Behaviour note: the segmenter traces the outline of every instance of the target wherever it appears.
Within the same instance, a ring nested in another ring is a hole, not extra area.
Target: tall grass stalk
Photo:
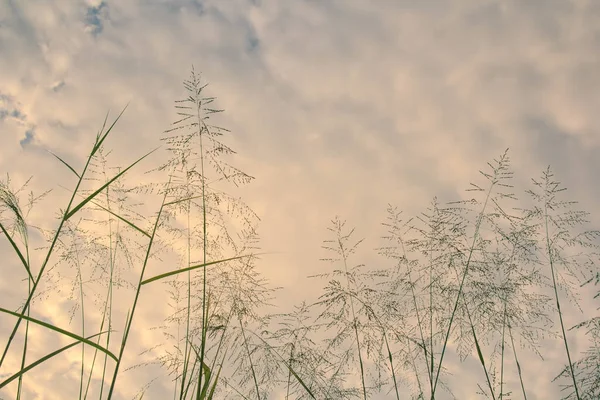
[[[554,301],[559,321],[561,335],[567,361],[566,370],[571,381],[574,398],[578,400],[584,398],[580,392],[570,348],[568,341],[559,291],[561,289],[578,305],[572,294],[574,288],[573,281],[585,281],[587,276],[598,274],[596,261],[594,255],[586,252],[599,249],[596,241],[600,236],[600,232],[596,230],[582,230],[581,226],[588,222],[588,212],[572,209],[576,202],[572,201],[560,200],[559,196],[566,190],[558,181],[554,180],[549,166],[542,174],[540,180],[532,179],[534,186],[528,193],[534,201],[533,208],[524,211],[532,218],[537,220],[542,232],[544,250],[551,279]]]
[[[490,181],[485,200],[476,222],[475,229],[473,236],[472,243],[468,251],[468,255],[460,281],[460,285],[458,291],[446,332],[438,365],[431,394],[431,400],[435,400],[435,393],[443,361],[450,335],[452,327],[465,285],[467,280],[471,262],[482,223],[484,219],[486,208],[491,197],[495,186],[499,184],[502,185],[501,180],[507,177],[505,170],[507,162],[506,152],[497,162],[497,167],[491,166],[493,174],[481,173]],[[482,191],[480,187],[475,187],[475,190]],[[478,352],[481,360],[481,354],[479,350]],[[474,329],[472,334],[475,335]]]
[[[356,289],[351,281],[356,273],[356,266],[351,272],[348,266],[348,259],[350,255],[354,253],[362,241],[360,240],[353,244],[347,245],[355,229],[353,229],[346,233],[344,229],[345,222],[342,222],[338,217],[332,221],[332,227],[327,229],[334,233],[335,238],[330,240],[325,240],[323,247],[326,250],[335,254],[338,258],[325,258],[324,261],[334,262],[338,261],[342,263],[344,270],[339,272],[339,275],[344,276],[345,287],[339,287],[339,289],[334,289],[328,297],[341,299],[344,303],[349,302],[350,320],[347,322],[353,333],[354,337],[353,344],[356,348],[356,354],[358,358],[359,374],[363,399],[367,400],[367,389],[365,379],[365,368],[363,358],[357,315],[354,305],[354,294]],[[332,346],[343,337],[347,328],[342,328],[332,341]],[[320,317],[324,317],[328,316],[327,310],[335,303],[331,301],[323,301],[321,304],[327,305],[327,309]],[[346,323],[339,316],[335,316],[330,325]],[[333,281],[337,286],[340,282]],[[343,298],[337,297],[341,295]]]

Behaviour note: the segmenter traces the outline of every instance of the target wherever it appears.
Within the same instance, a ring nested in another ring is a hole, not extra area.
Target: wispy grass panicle
[[[192,68],[191,77],[183,83],[188,94],[185,99],[175,102],[179,118],[161,139],[170,154],[168,161],[159,167],[159,171],[170,171],[171,182],[170,193],[172,206],[166,212],[170,221],[163,229],[183,266],[189,267],[199,263],[203,264],[230,255],[243,258],[201,269],[200,274],[188,272],[183,283],[179,275],[170,284],[173,313],[166,321],[165,334],[177,340],[179,349],[173,353],[176,359],[169,361],[163,358],[161,362],[176,368],[172,372],[176,378],[173,397],[183,399],[193,395],[192,382],[201,392],[206,386],[210,371],[222,368],[225,361],[234,362],[227,365],[236,370],[236,363],[251,362],[249,370],[256,376],[252,356],[248,351],[252,339],[246,336],[245,326],[259,326],[261,317],[256,310],[268,304],[272,291],[255,268],[258,216],[240,199],[227,193],[227,185],[239,186],[250,182],[253,178],[227,162],[226,157],[236,153],[221,139],[228,130],[208,123],[213,114],[223,112],[214,106],[215,98],[206,95],[207,85],[200,82],[201,78]],[[254,393],[251,397],[259,396],[261,389],[253,381]],[[233,346],[224,359],[224,346]],[[171,333],[170,323],[174,323],[177,333]],[[250,383],[244,380],[237,383],[243,386]],[[238,352],[235,348],[246,348],[245,352]],[[216,374],[210,373],[212,380],[217,378]],[[223,327],[214,331],[215,325]],[[212,299],[209,308],[208,297]],[[215,393],[221,390],[216,386]],[[247,389],[238,387],[243,392]]]
[[[585,333],[589,340],[589,345],[580,358],[572,364],[572,368],[575,372],[576,380],[578,382],[581,393],[581,397],[586,400],[600,398],[600,317],[596,316],[583,321],[575,326],[570,330],[578,330],[585,329]],[[582,286],[588,285],[593,282],[596,286],[600,285],[600,270],[598,267],[598,262],[600,255],[598,252],[591,252],[589,256],[587,267],[589,267],[589,279],[584,282]],[[575,394],[573,385],[566,384],[563,390],[567,392],[563,399],[565,400],[574,398]],[[568,365],[555,380],[562,377],[568,378],[572,372]],[[600,289],[593,298],[600,299]]]
[[[562,379],[566,382],[572,381],[571,371],[573,370],[578,384],[578,389],[582,399],[588,400],[600,398],[600,317],[594,317],[574,326],[572,329],[580,330],[585,329],[585,334],[589,341],[589,346],[583,353],[578,360],[574,361],[571,367],[566,366],[554,380]],[[562,389],[563,393],[562,400],[568,400],[575,399],[577,394],[574,389],[573,384],[565,383]]]
[[[460,220],[443,210],[435,197],[427,211],[414,219],[402,220],[400,211],[395,207],[389,206],[387,222],[383,224],[389,231],[385,238],[387,245],[378,249],[383,256],[395,261],[395,265],[389,270],[384,289],[390,294],[387,301],[395,305],[387,308],[394,310],[396,325],[403,327],[402,334],[410,340],[401,339],[416,385],[416,396],[428,398],[433,390],[436,367],[436,356],[439,352],[438,346],[443,340],[442,329],[449,314],[448,308],[451,303],[448,285],[453,281],[448,268],[460,254],[463,227]]]
[[[569,344],[564,318],[564,312],[561,308],[561,295],[571,301],[575,306],[580,307],[576,290],[591,272],[597,267],[597,263],[590,258],[590,254],[599,248],[600,231],[582,229],[588,222],[588,213],[584,211],[573,209],[578,202],[560,199],[566,190],[555,178],[549,166],[539,179],[532,179],[534,188],[527,190],[535,204],[529,209],[524,211],[527,216],[537,222],[542,244],[543,263],[550,278],[557,315],[566,358],[568,375],[571,381],[570,386],[573,392],[569,397],[580,400],[584,393],[580,391],[574,366],[572,351]]]
[[[270,345],[270,351],[277,355],[286,365],[288,369],[281,369],[276,379],[283,383],[285,399],[307,399],[334,398],[333,393],[342,394],[344,381],[340,374],[333,373],[337,367],[335,354],[326,352],[315,337],[325,323],[318,324],[314,322],[313,308],[304,302],[288,313],[271,315],[265,327],[262,331],[262,335]],[[296,380],[296,376],[303,377]]]
[[[345,222],[336,217],[332,222],[329,230],[334,238],[324,240],[323,247],[331,256],[321,260],[332,263],[335,267],[333,271],[314,276],[329,280],[318,302],[313,305],[320,310],[315,322],[324,322],[326,330],[332,333],[326,341],[327,345],[326,351],[349,348],[340,357],[354,362],[360,381],[360,391],[363,399],[367,399],[372,389],[378,390],[384,382],[376,380],[369,382],[369,369],[368,360],[379,356],[384,341],[381,328],[373,317],[375,313],[370,305],[374,303],[376,292],[373,288],[377,278],[382,275],[376,271],[368,271],[364,264],[352,264],[352,257],[363,240],[355,240],[352,236],[355,230],[345,228]],[[353,370],[351,362],[341,367],[346,374]]]

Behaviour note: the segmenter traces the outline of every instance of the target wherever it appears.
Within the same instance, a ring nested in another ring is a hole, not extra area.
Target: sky
[[[260,216],[260,247],[265,252],[258,269],[275,286],[283,287],[275,302],[278,313],[305,299],[316,299],[322,286],[306,278],[327,269],[321,245],[336,214],[356,228],[357,237],[365,237],[363,259],[366,265],[379,268],[385,262],[372,250],[380,244],[388,203],[413,216],[423,210],[435,195],[442,202],[468,198],[465,188],[480,178],[479,171],[508,148],[517,186],[526,186],[549,165],[581,208],[591,212],[590,227],[600,227],[600,186],[596,177],[600,167],[600,96],[600,2],[593,0],[327,0],[279,0],[15,1],[0,1],[0,174],[16,188],[32,177],[27,188],[39,194],[53,188],[40,209],[31,212],[32,225],[51,229],[73,181],[72,173],[49,152],[53,152],[80,170],[108,111],[111,121],[128,105],[107,141],[112,164],[126,166],[161,144],[159,137],[177,118],[173,103],[186,95],[181,81],[189,78],[192,66],[209,85],[206,90],[224,112],[211,118],[231,131],[226,140],[237,152],[230,161],[257,179],[235,191]],[[38,366],[24,382],[25,399],[77,398],[79,351]],[[550,382],[564,361],[558,339],[547,344],[544,362],[525,352],[523,363],[533,399],[560,399],[559,384]],[[3,239],[0,290],[2,307],[16,309],[27,293],[22,267]],[[463,364],[450,357],[454,393],[458,399],[477,399],[477,383],[483,383],[479,365],[472,359]],[[581,290],[583,314],[571,306],[566,315],[568,327],[599,311],[592,291]],[[36,316],[69,327],[66,300],[33,309]],[[30,349],[31,360],[67,342],[55,335],[44,336],[42,329]],[[140,326],[159,324],[166,307],[163,300],[139,312]],[[161,149],[130,171],[129,179],[146,182],[146,171],[159,163]],[[132,353],[152,345],[154,334],[142,328],[133,331]],[[117,398],[131,399],[143,384],[126,374]],[[7,338],[15,319],[6,315],[0,317],[0,337]],[[145,398],[161,398],[169,381],[162,381],[151,387]],[[573,347],[578,355],[586,346],[585,337],[573,333]],[[0,390],[0,398],[14,398],[16,384]],[[19,365],[14,357],[8,367],[0,369],[0,379]],[[151,288],[148,298],[164,295],[164,287]]]

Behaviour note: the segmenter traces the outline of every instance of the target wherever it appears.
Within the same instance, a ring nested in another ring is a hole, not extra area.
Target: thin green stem
[[[116,363],[112,380],[108,395],[108,400],[112,398],[120,365],[130,331],[142,286],[143,278],[149,259],[156,232],[159,225],[163,209],[165,205],[169,190],[171,179],[171,177],[165,188],[163,200],[157,216],[147,248],[145,257],[136,291],[135,296],[130,315],[127,320],[124,334],[117,362]]]
[[[472,242],[462,278],[456,300],[454,303],[453,311],[450,318],[439,362],[432,392],[431,393],[431,400],[435,400],[435,392],[439,378],[446,349],[449,339],[453,323],[460,300],[462,296],[463,289],[468,275],[469,269],[480,227],[483,220],[485,210],[488,202],[491,195],[492,189],[496,181],[493,181],[491,184],[487,194],[486,199],[476,225]]]
[[[544,206],[545,231],[546,237],[546,242],[549,259],[549,263],[552,277],[554,294],[562,333],[563,341],[568,362],[570,375],[572,379],[574,389],[577,400],[581,399],[578,388],[574,370],[567,339],[560,303],[558,291],[558,285],[556,279],[556,273],[554,265],[554,261],[551,244],[550,242],[548,222],[548,207],[547,202]]]
[[[353,325],[359,361],[360,370],[363,396],[363,400],[367,400],[366,386],[365,379],[364,366],[362,356],[357,323],[357,319],[355,311],[353,298],[354,297],[350,296],[350,303],[353,321],[352,320]],[[349,274],[347,264],[347,257],[344,246],[339,237],[338,239],[338,243],[343,259],[346,277],[347,289],[350,293],[350,287]]]
[[[246,336],[241,317],[238,318],[238,319],[243,338],[244,344],[247,354],[249,362],[254,383],[255,391],[256,389],[257,400],[261,400],[260,392],[256,374],[254,365]]]
[[[508,326],[509,334],[511,341],[511,345],[513,349],[513,352],[518,373],[521,387],[523,395],[523,400],[527,400],[527,396],[524,384],[522,371],[518,358],[514,341],[514,339],[510,322],[510,318],[507,324]]]
[[[505,348],[505,330],[507,318],[507,302],[504,298],[504,311],[502,328],[501,356],[501,366],[500,381],[500,385],[499,400],[503,400],[504,395],[504,391],[503,387],[504,383],[504,370]]]
[[[195,92],[196,98],[196,113],[198,124],[198,132],[200,151],[201,179],[202,181],[201,187],[202,205],[203,240],[203,263],[207,264],[207,227],[206,204],[206,180],[204,164],[204,153],[202,136],[203,130],[208,128],[203,124],[201,124],[202,120],[200,115],[201,107],[201,100],[198,99],[198,91]],[[204,365],[206,346],[207,333],[206,329],[208,321],[208,314],[206,308],[207,282],[207,272],[205,267],[203,273],[202,298],[202,331],[200,359],[201,365]],[[202,373],[199,379],[199,386],[202,386]]]

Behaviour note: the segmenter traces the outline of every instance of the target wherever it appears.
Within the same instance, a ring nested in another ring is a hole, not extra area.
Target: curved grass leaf
[[[66,221],[82,208],[96,196],[101,192],[108,186],[124,174],[130,169],[149,155],[156,151],[159,148],[156,148],[143,156],[129,166],[99,188],[80,203],[74,208],[65,215],[64,220]]]
[[[17,379],[33,368],[49,359],[62,352],[80,343],[80,341],[76,341],[43,357],[31,364],[21,370],[10,377],[6,380],[0,383],[0,389],[4,387],[14,380]],[[84,340],[88,340],[107,332],[101,332],[88,337]]]
[[[14,312],[0,307],[0,311],[14,316],[18,318],[24,319],[34,323],[45,327],[56,332],[60,333],[64,335],[91,346],[101,351],[106,354],[114,360],[117,361],[117,357],[111,352],[107,349],[87,339],[55,326],[31,317]]]
[[[25,268],[32,282],[36,281],[31,273],[31,272],[27,262],[24,257],[18,246],[6,230],[2,223],[0,221],[0,227],[18,256]]]
[[[60,157],[51,151],[50,150],[46,150],[51,154],[67,167],[70,170],[79,178],[81,178],[81,176],[66,162]]]
[[[193,266],[176,270],[171,271],[145,280],[141,282],[141,286],[167,277],[179,274],[185,272],[197,269],[211,265],[221,263],[255,255],[269,254],[267,253],[253,253],[255,254],[244,255],[225,259],[206,263]]]
[[[100,133],[99,133],[95,144],[92,150],[91,155],[92,156],[99,150],[102,145],[102,144],[110,132],[127,108],[128,104],[123,108],[123,109],[109,128],[104,134],[102,137]],[[104,127],[106,123],[107,117],[108,119],[108,114],[107,114],[102,130],[104,130]]]
[[[95,205],[109,213],[120,220],[124,222],[136,230],[149,238],[151,237],[151,235],[128,220],[122,217],[108,209],[104,207],[96,202],[91,202]]]

